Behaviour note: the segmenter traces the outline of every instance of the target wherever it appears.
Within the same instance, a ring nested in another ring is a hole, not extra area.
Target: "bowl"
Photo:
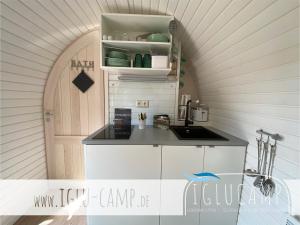
[[[152,34],[147,37],[147,41],[152,42],[169,42],[169,38],[165,35],[160,33],[155,33],[153,34]]]
[[[128,56],[127,54],[120,51],[110,51],[108,54],[109,57],[112,58],[116,58],[128,60]]]
[[[129,67],[129,61],[125,59],[113,58],[108,58],[110,57],[106,58],[106,64],[107,66],[122,67]]]

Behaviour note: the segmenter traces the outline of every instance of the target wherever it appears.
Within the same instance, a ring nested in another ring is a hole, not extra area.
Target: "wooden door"
[[[204,171],[203,170],[204,147],[190,146],[162,146],[162,179],[186,179],[186,176],[191,176],[196,173]],[[187,211],[185,216],[160,216],[160,225],[181,225],[185,224],[194,225],[199,225],[199,215],[200,201],[197,197],[200,193],[201,187],[201,183],[199,183],[195,186],[191,186],[187,189],[186,198],[186,211]],[[194,190],[197,190],[196,196],[195,194]]]
[[[48,177],[58,179],[77,179],[84,178],[84,169],[83,146],[80,141],[104,125],[104,76],[102,71],[100,71],[100,60],[99,31],[92,31],[77,40],[65,50],[54,65],[47,82],[44,98],[45,126],[47,157]],[[71,68],[71,62],[73,59],[75,62],[94,61],[94,69],[84,69],[86,73],[95,83],[84,93],[79,90],[72,82],[77,76],[81,72],[81,68]]]

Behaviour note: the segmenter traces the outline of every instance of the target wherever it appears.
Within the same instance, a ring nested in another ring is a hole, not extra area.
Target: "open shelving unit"
[[[149,52],[153,49],[158,49],[163,51],[168,52],[171,47],[171,43],[169,42],[155,42],[135,41],[127,41],[109,40],[102,40],[103,45],[112,47],[121,48],[127,49],[131,51],[149,51]]]
[[[166,76],[171,72],[171,68],[156,69],[152,68],[121,67],[106,66],[105,61],[107,53],[111,48],[122,49],[128,52],[132,59],[137,52],[142,54],[147,53],[158,52],[161,54],[169,56],[172,46],[172,35],[169,34],[168,30],[169,22],[175,18],[172,16],[148,15],[126,14],[108,14],[102,14],[101,19],[101,39],[100,43],[101,53],[100,55],[101,59],[100,66],[101,64],[101,69],[119,75],[131,75],[150,76],[154,77],[156,76],[161,77]],[[137,41],[136,37],[143,34],[150,34],[152,33],[161,33],[167,35],[169,38],[169,42],[159,42]],[[119,40],[113,36],[116,32],[121,33],[126,33],[129,40]],[[114,40],[102,40],[103,34],[112,36]]]
[[[124,75],[132,75],[157,76],[159,77],[166,76],[170,73],[171,69],[162,69],[144,68],[126,67],[116,67],[106,66],[102,66],[101,68],[106,71],[111,72],[115,74]]]

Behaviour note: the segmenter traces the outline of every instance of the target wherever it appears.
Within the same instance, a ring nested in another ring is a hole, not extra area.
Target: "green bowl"
[[[147,41],[152,42],[169,42],[169,38],[165,35],[160,33],[154,33],[156,34],[152,34],[147,37]]]
[[[107,66],[122,67],[129,67],[129,60],[116,58],[106,58],[106,64]]]
[[[128,56],[127,54],[120,51],[110,51],[108,54],[109,57],[112,58],[116,58],[128,60]]]

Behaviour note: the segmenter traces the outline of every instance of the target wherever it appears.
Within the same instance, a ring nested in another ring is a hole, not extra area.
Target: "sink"
[[[229,140],[213,132],[208,129],[201,126],[192,126],[188,127],[180,126],[171,126],[170,128],[177,137],[178,139],[183,140],[214,140],[227,141]]]

